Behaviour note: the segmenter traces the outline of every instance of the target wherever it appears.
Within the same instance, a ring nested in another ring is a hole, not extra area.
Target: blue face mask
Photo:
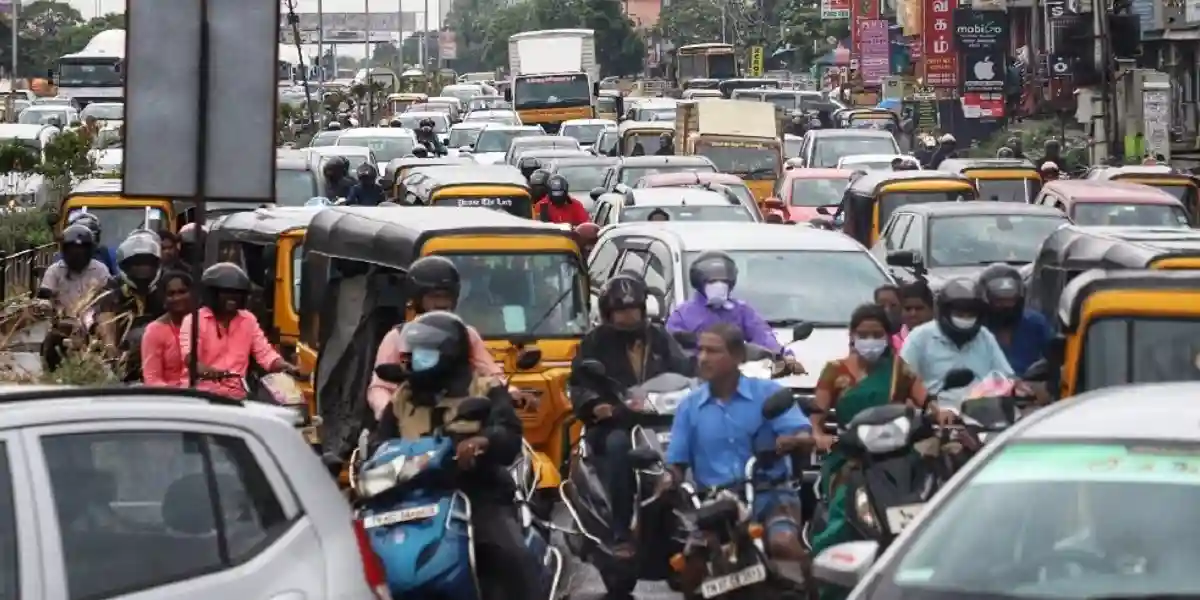
[[[413,372],[422,372],[432,369],[438,365],[440,358],[440,352],[434,349],[422,348],[415,348],[411,354],[411,365]]]

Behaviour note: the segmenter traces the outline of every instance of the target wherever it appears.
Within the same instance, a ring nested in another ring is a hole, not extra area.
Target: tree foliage
[[[763,45],[769,57],[779,50],[786,50],[778,55],[789,67],[809,66],[818,58],[836,46],[836,42],[845,39],[849,34],[849,20],[821,20],[820,15],[820,3],[813,0],[768,0],[748,6],[739,0],[675,0],[662,9],[659,22],[655,28],[654,34],[676,46],[722,40],[722,25],[725,40],[742,48],[754,45]]]
[[[56,69],[58,60],[62,55],[79,51],[99,32],[110,29],[120,29],[125,27],[125,14],[110,14],[88,20],[84,19],[79,11],[66,2],[55,0],[38,0],[23,5],[20,10],[18,37],[18,75],[22,77],[44,77],[48,71]],[[0,64],[11,65],[11,47],[7,42],[11,35],[10,21],[0,22],[0,38],[6,41],[0,48]]]

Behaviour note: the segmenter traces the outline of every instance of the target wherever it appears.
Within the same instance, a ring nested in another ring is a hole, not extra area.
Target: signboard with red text
[[[925,84],[937,87],[958,87],[958,58],[955,43],[953,17],[955,5],[954,0],[924,0],[923,57],[924,64]]]

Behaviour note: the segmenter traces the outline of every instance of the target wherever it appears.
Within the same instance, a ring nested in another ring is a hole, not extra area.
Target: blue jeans
[[[765,525],[768,534],[790,532],[794,534],[799,534],[799,524],[796,520],[796,515],[800,515],[802,506],[796,491],[789,489],[774,489],[756,492],[753,508],[754,520]],[[780,513],[782,508],[788,509],[787,513]]]

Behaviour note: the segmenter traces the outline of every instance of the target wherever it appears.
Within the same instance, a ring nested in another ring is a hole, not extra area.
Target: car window
[[[104,432],[48,436],[42,440],[61,537],[69,596],[72,600],[123,595],[234,566],[249,559],[287,529],[289,523],[278,500],[246,444],[239,438],[179,432],[139,431]]]
[[[898,249],[903,250],[911,250],[919,252],[923,250],[924,230],[924,218],[920,216],[912,216],[911,222],[899,243]]]
[[[893,250],[898,249],[905,233],[912,220],[912,215],[898,215],[889,227],[884,239],[885,247],[889,250]]]
[[[618,254],[617,244],[613,240],[608,240],[595,248],[590,257],[589,266],[589,276],[592,282],[598,286],[602,284],[606,281]]]
[[[293,290],[292,297],[293,309],[297,314],[300,312],[301,300],[301,280],[304,252],[303,244],[297,244],[292,251],[292,284]]]
[[[672,296],[671,292],[673,285],[674,273],[669,249],[661,242],[651,243],[646,282],[647,286],[656,288],[666,294],[669,301]]]
[[[621,257],[614,272],[614,276],[622,274],[635,274],[639,277],[644,277],[647,269],[647,257],[641,250],[627,250]],[[646,281],[647,285],[651,285],[649,281]]]
[[[19,563],[15,508],[13,495],[14,483],[11,477],[11,473],[6,445],[0,441],[0,600],[15,600],[19,597],[18,590]]]
[[[608,202],[602,202],[596,211],[596,214],[594,218],[594,222],[603,227],[606,223],[611,208]]]

